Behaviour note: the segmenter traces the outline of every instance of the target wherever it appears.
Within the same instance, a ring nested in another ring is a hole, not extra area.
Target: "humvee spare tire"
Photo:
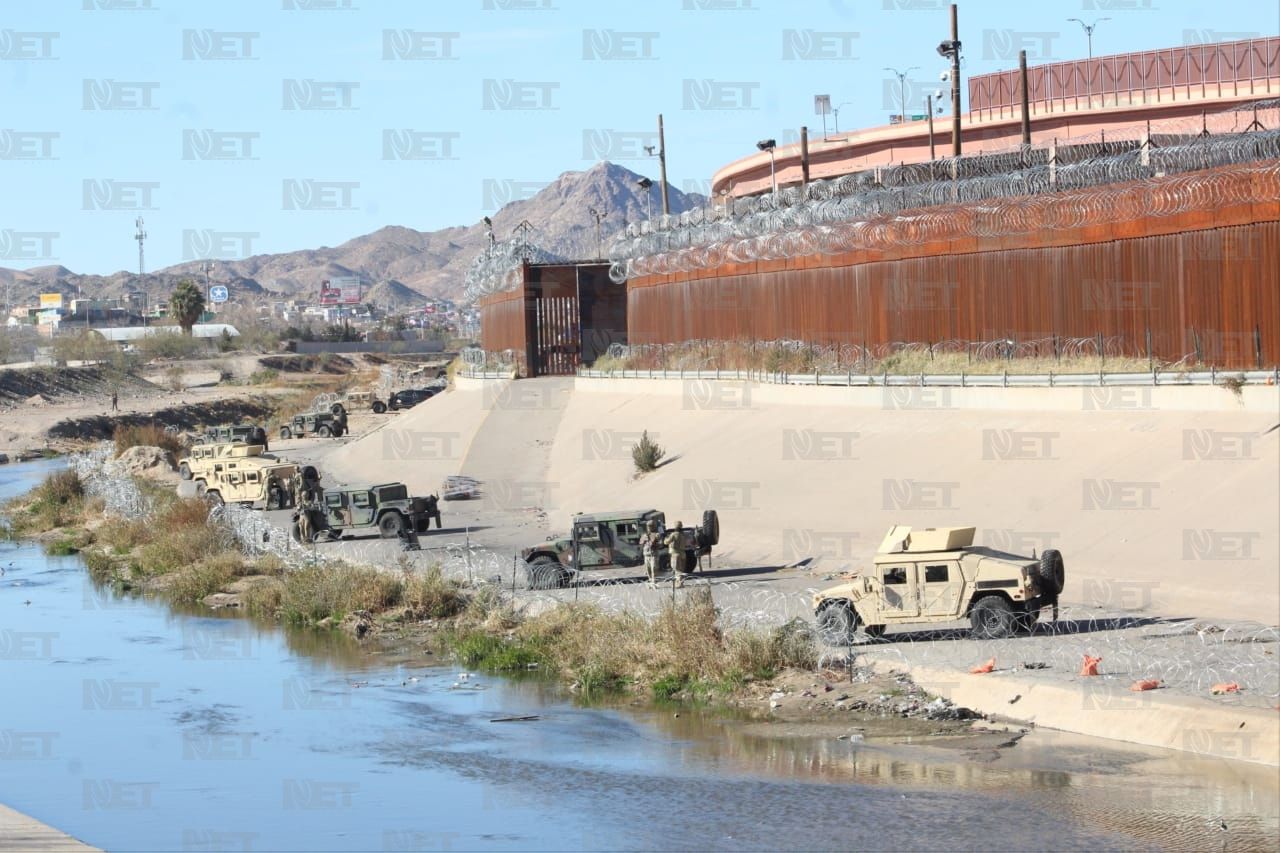
[[[1059,551],[1055,549],[1047,549],[1042,554],[1037,571],[1037,575],[1046,594],[1056,596],[1062,592],[1065,584],[1065,572],[1063,559]]]
[[[859,619],[856,612],[847,600],[829,600],[823,604],[816,617],[818,635],[826,644],[834,646],[847,646],[853,643]]]
[[[345,412],[345,408],[342,403],[338,402],[334,402],[330,407],[330,412],[335,415],[338,415]]]
[[[549,556],[541,555],[530,562],[526,568],[527,588],[531,590],[541,590],[554,589],[563,585],[564,573],[558,561]]]
[[[405,528],[405,518],[397,511],[391,511],[383,515],[378,521],[378,525],[380,533],[383,538],[391,538],[398,537]]]
[[[703,533],[703,537],[707,545],[712,546],[718,545],[720,532],[719,526],[718,515],[715,510],[707,510],[703,512],[701,529]]]

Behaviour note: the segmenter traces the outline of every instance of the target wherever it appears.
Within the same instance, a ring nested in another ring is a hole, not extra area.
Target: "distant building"
[[[92,330],[107,340],[118,343],[128,343],[159,334],[181,334],[181,328],[177,326],[152,326],[136,327],[103,327]],[[235,327],[229,324],[209,323],[211,324],[197,324],[192,327],[192,336],[196,338],[219,338],[225,333],[231,337],[239,337],[240,333]]]

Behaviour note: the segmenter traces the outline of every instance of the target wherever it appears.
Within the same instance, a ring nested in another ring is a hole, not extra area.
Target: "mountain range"
[[[259,255],[233,260],[213,260],[210,281],[230,286],[233,300],[244,295],[269,299],[305,298],[319,291],[322,279],[359,275],[370,285],[366,300],[387,308],[420,303],[427,297],[460,299],[467,267],[488,241],[488,227],[482,223],[423,232],[404,226],[387,226],[336,246]],[[601,162],[586,171],[564,173],[530,197],[508,202],[491,216],[495,237],[506,240],[524,220],[534,226],[528,240],[552,253],[572,260],[599,257],[610,236],[629,223],[646,218],[649,202],[637,184],[640,174],[610,162]],[[204,280],[203,259],[173,265],[141,276],[123,270],[107,275],[75,273],[59,265],[19,270],[0,268],[0,296],[10,305],[33,304],[39,292],[60,292],[73,297],[79,292],[101,298],[117,298],[132,290],[145,290],[153,300],[164,299],[180,279]],[[669,187],[670,210],[674,215],[705,203],[705,198]],[[598,242],[593,209],[607,214],[601,225],[602,242]],[[650,190],[653,208],[661,209],[657,183]]]

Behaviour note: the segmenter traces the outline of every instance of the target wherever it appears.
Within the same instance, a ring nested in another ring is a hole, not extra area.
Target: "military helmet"
[[[681,530],[683,526],[681,521],[677,520],[674,525],[674,529],[677,530]]]

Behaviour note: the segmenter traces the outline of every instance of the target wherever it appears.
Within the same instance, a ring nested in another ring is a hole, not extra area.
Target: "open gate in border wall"
[[[601,263],[525,264],[521,284],[514,290],[484,297],[480,301],[482,348],[489,354],[510,353],[522,376],[573,375],[581,364],[592,362],[613,343],[626,343],[626,286],[612,282],[608,275],[608,264]]]

